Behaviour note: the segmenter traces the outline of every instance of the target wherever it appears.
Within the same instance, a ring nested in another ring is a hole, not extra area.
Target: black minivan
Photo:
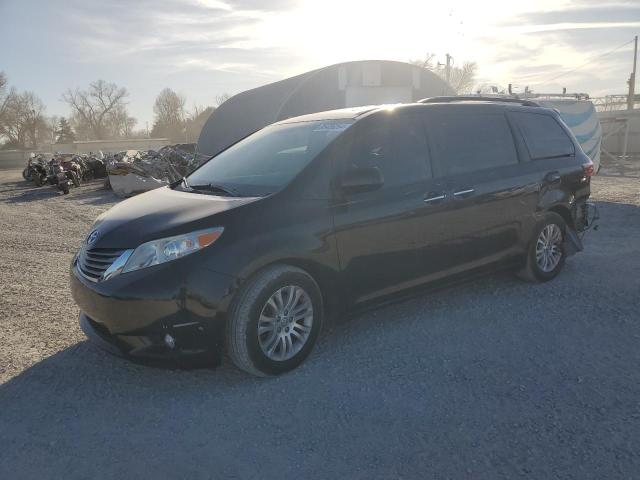
[[[514,267],[526,281],[547,281],[557,276],[568,256],[582,249],[580,234],[590,226],[591,208],[587,202],[593,165],[556,111],[530,103],[488,98],[433,98],[418,103],[336,110],[288,119],[259,130],[209,160],[182,181],[121,202],[97,219],[71,266],[71,289],[80,310],[80,325],[87,336],[112,352],[132,357],[178,357],[207,355],[218,361],[223,350],[239,368],[258,376],[274,375],[296,368],[310,352],[325,322],[351,310],[428,283],[501,267]]]

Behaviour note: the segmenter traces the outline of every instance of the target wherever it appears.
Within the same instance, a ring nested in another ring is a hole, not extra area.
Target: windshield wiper
[[[173,189],[179,186],[181,186],[187,189],[191,188],[190,187],[185,176],[169,184],[169,187]]]
[[[210,184],[201,184],[191,185],[187,184],[185,178],[184,183],[190,190],[197,190],[222,193],[227,196],[234,197],[241,196],[239,192],[233,188],[216,184],[208,183]]]

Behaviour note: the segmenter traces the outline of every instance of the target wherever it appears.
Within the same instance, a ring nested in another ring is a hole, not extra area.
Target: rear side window
[[[531,158],[535,160],[549,158],[554,158],[573,155],[575,153],[574,146],[570,138],[557,121],[550,115],[520,112],[512,112],[511,115],[521,131]]]
[[[422,130],[420,123],[407,117],[390,117],[373,118],[362,122],[358,127],[347,164],[347,168],[376,167],[381,171],[384,179],[384,188],[412,184],[427,178],[426,157],[426,139]]]
[[[426,128],[432,147],[432,153],[445,174],[450,175],[461,174],[519,163],[511,130],[504,114],[500,113],[479,113],[471,112],[463,114],[459,112],[455,114],[433,113],[426,118]]]

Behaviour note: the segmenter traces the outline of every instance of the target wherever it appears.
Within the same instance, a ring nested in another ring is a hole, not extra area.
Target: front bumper
[[[102,282],[90,282],[77,271],[75,265],[71,266],[70,278],[72,295],[81,310],[79,321],[84,334],[96,344],[114,354],[136,358],[174,359],[188,357],[208,357],[213,360],[220,360],[223,345],[225,312],[235,288],[235,281],[233,277],[201,268],[194,262],[174,262],[120,275]],[[166,342],[167,334],[172,341]]]
[[[134,335],[112,335],[104,325],[94,321],[83,312],[80,312],[79,319],[80,328],[91,342],[102,349],[114,355],[135,359],[174,361],[186,359],[204,359],[219,360],[220,349],[212,348],[216,343],[216,337],[205,340],[204,329],[200,326],[195,326],[189,331],[179,332],[179,341],[173,336],[176,332],[172,331],[173,335],[169,334],[175,341],[175,347],[171,347],[164,341],[163,331],[156,329],[149,329]],[[197,341],[189,340],[187,336],[197,336]]]

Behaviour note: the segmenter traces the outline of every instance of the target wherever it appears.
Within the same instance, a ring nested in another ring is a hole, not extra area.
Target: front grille
[[[95,282],[99,281],[104,273],[113,263],[117,259],[126,251],[122,249],[96,248],[90,249],[83,247],[78,254],[77,265],[78,269],[83,276],[90,280]]]

